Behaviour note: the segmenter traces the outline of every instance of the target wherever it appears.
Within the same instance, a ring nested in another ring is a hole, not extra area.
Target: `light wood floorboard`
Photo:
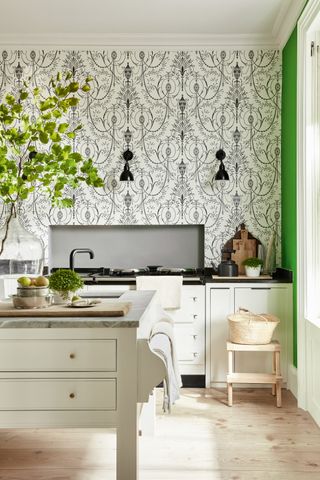
[[[140,480],[313,480],[320,480],[320,430],[308,414],[297,408],[295,398],[288,392],[283,390],[283,408],[276,408],[274,398],[267,389],[235,389],[234,407],[226,407],[226,392],[213,389],[183,389],[181,398],[174,407],[171,415],[161,413],[161,392],[158,392],[159,412],[155,437],[140,437]],[[115,480],[115,452],[116,440],[114,431],[101,429],[32,430],[0,430],[0,480]]]

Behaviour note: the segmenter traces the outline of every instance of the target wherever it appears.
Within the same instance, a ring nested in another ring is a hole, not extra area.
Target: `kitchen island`
[[[166,373],[163,361],[149,349],[148,340],[153,321],[152,306],[154,291],[127,291],[118,300],[112,299],[113,305],[116,301],[130,305],[128,313],[121,317],[108,317],[108,299],[103,302],[106,307],[105,317],[101,311],[101,306],[84,309],[65,308],[69,316],[59,316],[60,307],[53,315],[54,308],[15,311],[5,303],[0,304],[0,428],[54,428],[97,427],[117,429],[117,480],[134,480],[138,479],[137,456],[137,404],[147,402],[152,388],[162,381]]]

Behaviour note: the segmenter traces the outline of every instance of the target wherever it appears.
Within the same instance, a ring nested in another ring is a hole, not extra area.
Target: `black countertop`
[[[282,268],[277,268],[275,272],[273,273],[271,277],[265,277],[262,275],[256,278],[254,277],[248,277],[244,276],[238,277],[220,277],[216,275],[206,275],[205,279],[205,283],[253,283],[257,284],[262,283],[293,283],[293,272],[289,270]]]
[[[213,269],[206,269],[204,276],[200,276],[201,281],[189,279],[186,277],[183,282],[184,285],[203,285],[213,283],[246,283],[255,284],[266,283],[270,284],[289,283],[293,283],[293,273],[289,270],[278,267],[271,277],[266,278],[262,276],[258,277],[259,278],[240,276],[242,277],[220,277],[215,275]],[[87,285],[135,285],[136,283],[135,278],[129,277],[110,277],[105,280],[101,279],[97,281],[88,278],[84,278],[84,283]]]

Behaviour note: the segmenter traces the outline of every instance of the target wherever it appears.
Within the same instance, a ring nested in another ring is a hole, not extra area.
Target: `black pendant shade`
[[[133,156],[133,153],[128,149],[123,153],[123,157],[125,161],[125,163],[123,171],[120,176],[120,181],[133,181],[134,179],[134,177],[131,171],[130,170],[129,161],[132,160]]]
[[[218,171],[215,176],[215,180],[229,180],[229,176],[225,168],[223,161],[226,156],[225,151],[221,149],[216,152],[216,157],[220,162],[220,163]]]

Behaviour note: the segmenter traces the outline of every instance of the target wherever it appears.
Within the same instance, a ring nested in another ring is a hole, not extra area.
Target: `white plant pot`
[[[68,297],[68,299],[64,299],[59,293],[60,292],[53,291],[53,304],[56,305],[64,305],[69,303],[70,302],[73,295],[73,293],[71,292],[69,292]]]
[[[245,266],[245,268],[246,276],[251,277],[259,277],[260,275],[261,269],[261,265],[257,266],[259,267],[253,267]]]

